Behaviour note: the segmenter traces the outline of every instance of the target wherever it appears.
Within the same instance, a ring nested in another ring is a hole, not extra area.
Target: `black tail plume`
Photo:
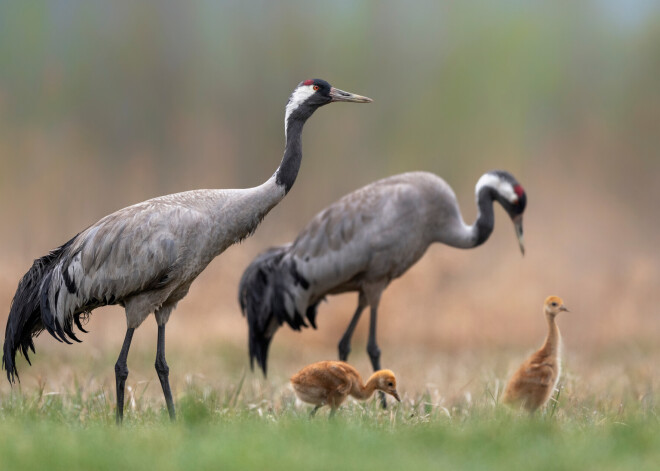
[[[247,319],[249,331],[249,345],[250,365],[253,370],[255,358],[265,376],[267,372],[267,363],[269,347],[275,332],[285,321],[295,330],[299,330],[302,326],[307,327],[304,319],[297,311],[289,312],[286,306],[285,300],[287,296],[292,298],[290,291],[291,285],[301,285],[307,289],[307,282],[297,271],[294,264],[283,263],[282,259],[287,252],[289,246],[272,247],[256,257],[244,272],[239,285],[239,301],[243,314]]]
[[[47,255],[35,260],[32,266],[19,282],[17,290],[12,301],[6,328],[2,364],[7,373],[7,378],[11,384],[19,377],[15,362],[17,353],[19,350],[30,364],[29,351],[35,352],[33,338],[43,331],[45,327],[42,321],[41,308],[41,287],[45,278],[50,278],[52,271],[61,257],[63,253],[73,240],[72,239],[62,246],[52,251]]]

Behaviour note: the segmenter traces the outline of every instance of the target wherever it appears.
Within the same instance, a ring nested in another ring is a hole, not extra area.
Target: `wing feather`
[[[311,301],[305,300],[298,309],[304,311],[302,304],[315,302],[317,296],[328,293],[355,289],[360,277],[367,272],[372,279],[392,279],[401,275],[422,255],[430,243],[428,218],[433,216],[425,192],[430,188],[437,190],[439,178],[431,174],[417,172],[392,177],[375,182],[345,196],[316,215],[297,237],[285,259],[294,260],[297,268],[305,278],[309,279],[314,291],[310,295]],[[420,180],[429,180],[429,186],[420,185]]]
[[[163,289],[171,279],[172,273],[181,273],[178,265],[189,246],[182,242],[190,240],[190,235],[185,233],[195,231],[201,215],[196,211],[185,207],[147,202],[120,210],[104,218],[78,235],[53,271],[48,288],[48,301],[58,321],[63,325],[71,323],[72,316],[82,312],[88,312],[101,305],[121,303],[133,294],[151,290]]]

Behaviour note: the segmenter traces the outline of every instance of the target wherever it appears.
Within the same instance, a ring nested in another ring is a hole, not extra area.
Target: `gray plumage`
[[[73,331],[74,324],[83,331],[80,317],[103,305],[120,304],[125,308],[127,321],[126,337],[115,368],[117,385],[117,421],[122,420],[124,387],[128,372],[126,360],[134,329],[153,311],[158,325],[158,341],[156,367],[171,418],[175,417],[168,377],[169,372],[164,353],[165,325],[177,303],[187,294],[191,284],[213,259],[231,245],[252,234],[266,214],[285,196],[295,181],[302,157],[301,136],[304,123],[318,107],[334,101],[367,102],[371,99],[336,89],[321,79],[302,81],[292,94],[287,105],[285,120],[286,143],[284,155],[276,173],[262,185],[248,189],[216,190],[196,190],[159,197],[122,209],[103,218],[48,255],[36,260],[20,282],[12,304],[6,327],[3,362],[10,383],[18,377],[15,359],[17,351],[23,353],[29,363],[28,350],[34,351],[33,337],[45,329],[57,339],[68,343],[72,340],[79,341]]]
[[[104,218],[76,236],[63,251],[48,280],[48,284],[41,287],[48,293],[48,303],[56,326],[66,326],[77,311],[86,310],[88,302],[105,304],[114,299],[126,308],[128,328],[137,328],[148,314],[155,312],[159,323],[164,323],[177,302],[185,296],[192,282],[214,258],[229,246],[250,235],[265,215],[284,195],[284,190],[275,186],[271,179],[260,187],[242,190],[199,190],[159,197],[118,211]],[[67,337],[56,329],[62,339]]]
[[[380,350],[376,341],[377,310],[382,292],[392,280],[401,276],[422,257],[430,244],[437,242],[460,248],[476,247],[486,241],[494,227],[493,201],[498,201],[513,219],[522,252],[522,214],[526,205],[526,196],[522,188],[510,173],[502,171],[491,171],[482,176],[476,186],[476,195],[479,214],[474,225],[467,225],[463,220],[454,192],[444,180],[431,173],[415,172],[396,175],[370,184],[345,196],[316,215],[291,244],[271,248],[257,257],[244,272],[239,289],[239,301],[248,321],[251,366],[255,359],[266,374],[269,345],[276,330],[286,321],[296,331],[310,323],[315,328],[318,303],[328,295],[352,291],[359,292],[358,307],[339,345],[339,358],[345,362],[349,353],[352,334],[365,307],[371,306],[369,339],[367,348],[374,370],[380,369]]]

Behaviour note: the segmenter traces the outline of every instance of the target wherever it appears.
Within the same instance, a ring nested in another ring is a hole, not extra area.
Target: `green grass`
[[[142,468],[164,470],[187,469],[316,469],[320,470],[351,469],[533,469],[537,470],[588,469],[634,470],[656,469],[660,459],[660,422],[653,404],[653,397],[618,405],[586,399],[579,403],[563,397],[556,407],[531,417],[496,405],[491,394],[485,393],[482,399],[448,409],[430,404],[424,395],[381,411],[374,400],[363,404],[347,403],[332,421],[322,412],[313,420],[308,419],[309,408],[297,406],[291,395],[285,392],[275,399],[264,393],[261,399],[252,391],[241,391],[240,385],[225,391],[189,386],[177,402],[178,421],[171,424],[160,402],[150,403],[137,395],[135,408],[129,408],[123,427],[114,426],[113,396],[102,391],[87,392],[79,388],[64,394],[23,393],[17,391],[0,398],[0,469],[88,469],[109,470]]]

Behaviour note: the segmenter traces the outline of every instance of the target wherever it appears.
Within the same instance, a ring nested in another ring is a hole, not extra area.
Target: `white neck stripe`
[[[292,113],[315,92],[312,85],[301,85],[293,91],[286,106],[285,119],[285,138],[287,133],[288,120],[291,114]]]
[[[486,173],[478,180],[475,190],[476,195],[478,198],[479,193],[483,187],[487,186],[492,188],[511,203],[514,204],[518,202],[518,196],[510,182],[502,179],[495,174],[491,173]]]

